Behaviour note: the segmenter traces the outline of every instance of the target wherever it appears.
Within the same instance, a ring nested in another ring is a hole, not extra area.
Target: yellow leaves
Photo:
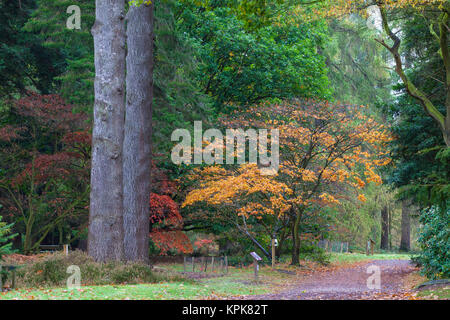
[[[359,194],[357,198],[358,198],[358,200],[362,202],[366,202],[367,199],[366,198],[364,194]]]
[[[317,178],[314,172],[310,170],[306,169],[305,168],[302,172],[302,179],[303,181],[312,182],[316,181]]]
[[[374,160],[373,163],[377,166],[383,166],[387,165],[392,162],[392,159],[388,158],[383,158],[385,159]]]
[[[334,0],[328,5],[323,5],[313,9],[314,17],[339,17],[341,18],[346,17],[350,14],[355,13],[360,14],[363,18],[367,15],[366,11],[367,5],[367,1],[363,0]],[[378,3],[392,9],[410,7],[414,8],[417,10],[423,10],[428,5],[435,4],[440,6],[448,0],[383,0]],[[307,17],[312,15],[305,11],[301,12],[303,16]]]
[[[322,193],[319,197],[321,200],[329,205],[336,205],[340,203],[338,200],[331,195],[327,193]]]
[[[365,182],[358,177],[355,177],[355,179],[357,182],[357,184],[359,188],[363,188],[365,186]]]
[[[241,165],[237,172],[231,171],[226,171],[226,175],[221,175],[219,179],[211,180],[200,183],[201,187],[188,193],[182,207],[190,206],[200,202],[205,202],[211,205],[234,205],[240,202],[250,202],[240,209],[239,213],[244,214],[272,214],[276,213],[280,214],[289,209],[290,205],[282,196],[292,194],[292,190],[284,183],[276,181],[274,176],[261,176],[258,167],[253,164]],[[261,208],[261,204],[253,203],[249,197],[258,193],[270,196],[267,202]],[[209,173],[216,171],[222,174],[222,170],[207,167],[203,170]]]
[[[373,182],[377,184],[377,185],[381,185],[382,184],[382,180],[380,176],[377,174],[372,171],[374,170],[369,169],[364,172],[364,173],[366,177],[367,182]]]

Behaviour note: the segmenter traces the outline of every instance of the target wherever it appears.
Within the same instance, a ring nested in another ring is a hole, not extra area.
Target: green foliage
[[[378,37],[377,32],[368,28],[365,20],[355,15],[344,20],[334,20],[330,22],[329,27],[330,39],[325,44],[325,48],[324,53],[327,58],[327,65],[330,71],[328,74],[332,88],[334,89],[333,97],[338,100],[356,104],[369,105],[371,106],[378,101],[386,101],[390,96],[390,75],[387,68],[388,67],[386,55],[389,53],[372,39]]]
[[[35,0],[24,0],[20,1],[6,0],[0,1],[0,72],[2,75],[0,78],[0,97],[12,97],[18,93],[23,94],[28,88],[32,87],[44,93],[52,92],[55,88],[55,77],[63,72],[64,59],[57,48],[51,48],[44,45],[42,40],[34,34],[25,30],[23,28],[31,13],[35,6]]]
[[[227,258],[229,267],[230,266],[236,267],[247,266],[253,263],[253,258],[248,254],[242,254],[244,255],[232,256],[228,256]]]
[[[95,1],[89,0],[82,0],[75,2],[81,8],[81,30],[67,28],[66,23],[69,15],[66,11],[69,6],[75,4],[70,0],[38,0],[36,9],[32,14],[25,26],[25,30],[38,35],[45,43],[45,47],[50,49],[57,50],[64,56],[64,62],[62,66],[65,70],[56,79],[60,84],[60,93],[69,103],[84,106],[92,106],[94,99],[94,93],[93,89],[95,73],[94,62],[94,53],[93,40],[90,31],[95,21]]]
[[[245,106],[264,100],[277,98],[308,97],[319,97],[324,98],[329,96],[328,83],[324,58],[319,52],[325,38],[326,28],[324,23],[319,22],[313,23],[299,22],[299,24],[271,24],[252,31],[246,30],[244,23],[235,16],[229,8],[223,7],[207,10],[192,3],[179,8],[179,20],[181,26],[194,40],[201,63],[198,74],[198,80],[204,89],[215,101],[216,110],[221,110],[225,104],[233,103]]]
[[[155,1],[155,57],[154,76],[153,139],[154,153],[170,154],[169,150],[172,146],[170,137],[173,131],[178,128],[186,128],[192,125],[194,120],[208,119],[212,117],[210,99],[203,93],[199,84],[195,79],[199,64],[196,51],[191,40],[179,25],[175,13],[178,2],[173,0]]]
[[[324,265],[328,265],[330,262],[330,258],[329,254],[327,254],[325,250],[316,246],[316,245],[304,243],[300,248],[300,254],[299,256],[301,260],[311,260],[315,262],[317,262]]]
[[[450,278],[450,209],[447,207],[442,207],[434,206],[422,211],[420,221],[423,226],[418,241],[420,244],[422,251],[420,255],[416,259],[423,267],[422,272],[428,277],[432,279],[443,278]]]
[[[0,259],[1,261],[3,255],[13,253],[13,250],[11,249],[12,245],[12,243],[8,243],[10,240],[14,238],[17,234],[10,234],[11,229],[14,224],[5,224],[7,223],[1,221],[2,217],[0,215]]]

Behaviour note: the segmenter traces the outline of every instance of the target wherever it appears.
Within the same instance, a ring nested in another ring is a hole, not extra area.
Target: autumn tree
[[[364,106],[337,105],[313,100],[296,100],[277,104],[266,103],[251,108],[245,112],[238,112],[221,120],[226,127],[236,128],[279,129],[280,169],[275,175],[260,176],[260,170],[256,164],[247,164],[233,169],[215,166],[197,170],[196,175],[201,182],[197,187],[188,194],[184,203],[184,207],[200,203],[231,208],[237,215],[242,217],[244,228],[246,217],[255,216],[261,220],[263,216],[286,217],[293,239],[292,263],[298,265],[301,236],[301,225],[309,218],[317,213],[320,207],[339,204],[339,196],[343,190],[351,188],[357,191],[370,182],[381,183],[381,179],[376,172],[376,167],[386,165],[390,160],[382,147],[382,143],[391,140],[385,128],[363,113]],[[357,199],[365,201],[364,195],[360,192]],[[270,236],[275,230],[275,224],[270,227]]]
[[[0,214],[9,220],[16,222],[14,229],[23,235],[23,251],[28,254],[37,249],[50,233],[57,231],[60,244],[73,241],[72,232],[86,227],[87,213],[90,148],[91,139],[86,122],[87,116],[82,113],[72,113],[73,106],[66,104],[58,95],[39,95],[28,91],[28,96],[12,102],[9,111],[1,116],[0,120],[7,119],[8,124],[0,128],[1,161],[0,180]]]
[[[146,222],[149,227],[150,237],[162,256],[170,252],[189,253],[193,251],[192,246],[190,241],[183,230],[183,226],[184,221],[179,209],[179,205],[173,199],[177,192],[177,186],[175,182],[170,180],[166,170],[160,168],[153,162],[152,170],[151,189],[149,202],[150,206],[149,216],[149,221]]]

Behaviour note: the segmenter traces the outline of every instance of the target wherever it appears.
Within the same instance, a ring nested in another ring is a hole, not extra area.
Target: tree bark
[[[300,213],[297,213],[296,218],[294,221],[293,230],[292,228],[293,246],[291,264],[294,265],[298,265],[299,263],[299,254],[301,242],[299,229],[302,216],[302,212],[298,212]]]
[[[442,7],[442,13],[439,19],[439,36],[433,32],[439,43],[442,58],[446,74],[446,79],[445,83],[446,87],[446,115],[442,114],[430,100],[427,95],[413,84],[404,71],[400,52],[399,51],[401,40],[391,29],[388,23],[387,12],[384,4],[380,2],[377,4],[380,10],[383,29],[393,42],[392,46],[388,45],[383,39],[374,39],[391,52],[395,62],[395,70],[401,79],[405,86],[407,93],[421,104],[424,109],[425,113],[429,115],[439,126],[446,146],[450,147],[450,55],[448,43],[448,24],[450,20],[449,14],[450,6],[448,2]],[[432,25],[430,30],[433,30]]]
[[[148,262],[149,256],[149,226],[151,163],[152,108],[153,86],[153,5],[142,4],[140,7],[130,6],[127,16],[127,46],[128,44],[126,87],[127,85],[123,167],[124,177],[123,183],[124,193],[124,247],[126,261],[141,261]]]
[[[401,233],[400,250],[403,251],[410,251],[410,217],[411,201],[406,199],[402,201],[402,212],[401,229]]]
[[[382,249],[387,250],[389,245],[389,214],[387,205],[383,206],[383,207],[381,211],[381,238],[380,249]]]
[[[92,29],[94,40],[95,66],[96,74],[94,87],[95,93],[92,156],[91,183],[89,229],[88,252],[96,261],[123,260],[123,182],[122,155],[125,104],[124,93],[125,67],[125,31],[124,16],[125,4],[123,0],[96,0],[96,21]]]

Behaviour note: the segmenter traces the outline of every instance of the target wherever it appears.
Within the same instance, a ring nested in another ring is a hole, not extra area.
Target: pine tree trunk
[[[389,214],[387,205],[384,205],[381,211],[381,239],[380,248],[382,249],[387,250],[389,245]]]
[[[125,5],[123,0],[112,0],[108,1],[96,0],[96,21],[92,29],[94,40],[95,66],[96,73],[95,82],[94,122],[93,129],[91,183],[88,252],[96,261],[123,260],[123,170],[122,155],[125,103],[124,95],[125,65],[125,32],[124,15]]]
[[[389,250],[392,250],[392,216],[393,213],[391,208],[392,207],[388,206],[388,232],[389,246]]]
[[[293,246],[291,264],[294,265],[298,265],[299,263],[299,254],[301,242],[300,235],[300,225],[302,217],[302,212],[298,212],[296,217],[292,231],[293,242]]]
[[[149,211],[151,163],[152,106],[153,92],[153,5],[143,5],[136,7],[131,5],[127,15],[127,69],[126,84],[127,88],[126,105],[123,170],[124,174],[124,247],[126,261],[141,261],[148,262],[149,254]]]
[[[401,233],[400,250],[403,251],[410,251],[410,215],[411,201],[409,200],[403,200],[402,203],[402,212],[401,229]]]

